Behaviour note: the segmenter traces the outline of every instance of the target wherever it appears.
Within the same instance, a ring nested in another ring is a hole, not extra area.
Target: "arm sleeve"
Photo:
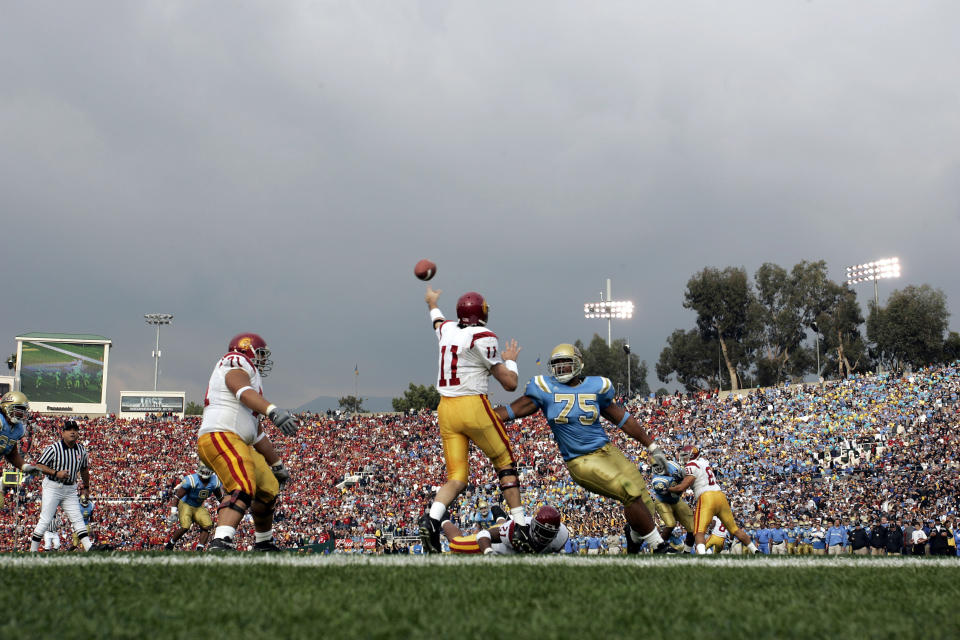
[[[473,339],[473,347],[488,370],[497,364],[501,364],[503,361],[500,354],[498,340],[495,334],[491,332],[482,332],[475,335]]]
[[[613,403],[615,395],[615,390],[611,381],[607,378],[601,378],[601,385],[598,394],[597,402],[601,409],[606,407]]]
[[[527,383],[523,394],[528,397],[542,410],[544,406],[544,401],[542,395],[542,391],[537,383],[537,377],[530,379]]]
[[[43,452],[37,462],[46,466],[50,466],[54,456],[53,446],[48,446]]]

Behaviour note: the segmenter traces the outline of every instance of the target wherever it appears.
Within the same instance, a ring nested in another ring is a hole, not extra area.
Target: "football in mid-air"
[[[424,281],[429,281],[436,273],[437,268],[435,263],[427,259],[421,259],[415,266],[414,273],[417,278]]]

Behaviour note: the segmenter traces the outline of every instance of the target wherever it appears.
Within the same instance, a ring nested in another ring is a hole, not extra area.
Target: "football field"
[[[60,553],[37,556],[13,555],[1,557],[3,637],[58,638],[127,637],[199,638],[633,638],[905,638],[956,638],[960,629],[960,559],[806,558],[574,557],[523,558],[386,556],[376,557],[270,555],[116,554],[92,555]]]

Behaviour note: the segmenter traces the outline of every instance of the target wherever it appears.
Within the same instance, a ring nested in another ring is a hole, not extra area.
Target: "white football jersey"
[[[727,538],[727,531],[725,527],[718,517],[714,516],[711,524],[710,535],[715,536],[722,538]]]
[[[259,415],[242,404],[229,389],[224,378],[232,369],[240,369],[247,373],[250,378],[250,386],[262,396],[262,381],[259,371],[245,355],[234,352],[226,354],[216,365],[209,380],[202,421],[198,434],[227,431],[235,433],[246,443],[252,444],[258,433]]]
[[[437,388],[441,396],[451,397],[487,394],[490,370],[494,365],[502,363],[497,337],[493,332],[482,326],[470,326],[461,328],[455,321],[445,321],[436,328],[436,334],[439,341],[439,369],[437,383]]]
[[[495,554],[502,555],[506,555],[523,553],[514,547],[514,533],[515,529],[518,525],[512,519],[505,521],[499,525],[498,530],[501,542],[491,544]],[[565,524],[561,523],[560,527],[555,538],[551,541],[552,542],[537,553],[557,553],[561,551],[569,538],[570,534]]]
[[[685,467],[685,476],[694,476],[693,488],[695,500],[700,498],[702,494],[712,491],[720,491],[722,490],[708,461],[702,456],[694,460],[690,460]]]

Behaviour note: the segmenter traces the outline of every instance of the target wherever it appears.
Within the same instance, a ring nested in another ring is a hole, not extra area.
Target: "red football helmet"
[[[485,326],[487,321],[489,308],[487,303],[482,295],[476,292],[467,292],[460,297],[457,303],[456,308],[457,317],[461,324],[467,326],[476,325]]]
[[[685,445],[679,452],[680,463],[685,464],[690,461],[700,457],[700,451],[697,445]]]
[[[259,371],[261,375],[265,377],[272,368],[273,362],[270,358],[271,352],[263,338],[255,333],[241,333],[231,339],[228,347],[228,351],[241,353],[247,356]]]
[[[538,511],[535,517],[530,523],[530,534],[532,539],[539,544],[546,546],[556,537],[559,531],[561,523],[561,515],[557,509],[550,505],[544,505]]]

